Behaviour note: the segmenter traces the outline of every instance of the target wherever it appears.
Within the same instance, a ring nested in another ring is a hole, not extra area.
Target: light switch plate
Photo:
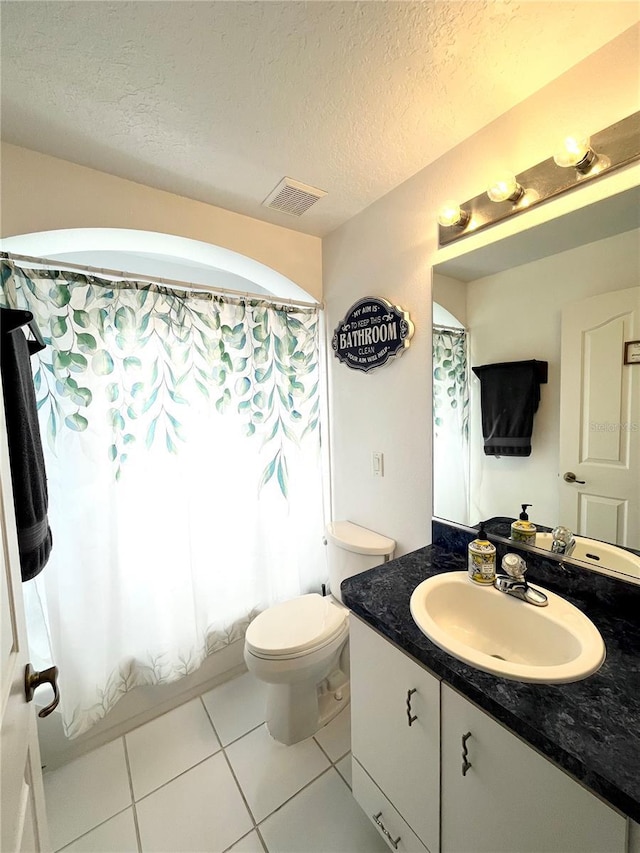
[[[383,453],[374,451],[372,454],[372,472],[374,477],[384,477],[383,462]]]

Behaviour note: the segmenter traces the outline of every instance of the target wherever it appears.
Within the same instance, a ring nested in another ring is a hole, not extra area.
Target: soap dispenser
[[[522,504],[522,511],[519,516],[519,519],[513,522],[511,526],[511,534],[510,538],[514,541],[520,542],[524,544],[535,546],[537,529],[535,525],[529,521],[529,517],[526,510],[532,504]]]
[[[496,549],[494,545],[488,541],[484,527],[484,522],[481,522],[479,529],[478,537],[469,543],[468,548],[468,571],[469,579],[480,584],[493,584],[496,574]]]

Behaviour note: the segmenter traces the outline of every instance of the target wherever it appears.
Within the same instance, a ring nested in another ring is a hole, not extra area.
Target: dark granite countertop
[[[433,544],[342,582],[343,601],[356,614],[462,694],[623,813],[640,823],[640,587],[544,559],[534,566],[528,559],[530,581],[558,593],[587,614],[599,629],[606,645],[607,657],[599,672],[582,681],[569,684],[546,685],[522,683],[497,677],[468,666],[437,647],[418,628],[410,615],[409,602],[413,590],[424,579],[445,571],[466,570],[466,554]]]

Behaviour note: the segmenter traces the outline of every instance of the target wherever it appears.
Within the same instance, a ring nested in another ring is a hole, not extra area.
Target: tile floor
[[[60,768],[44,774],[45,792],[53,850],[68,853],[191,853],[198,851],[245,853],[384,853],[389,849],[351,796],[350,716],[348,707],[312,738],[287,748],[270,738],[264,724],[264,687],[248,672]]]

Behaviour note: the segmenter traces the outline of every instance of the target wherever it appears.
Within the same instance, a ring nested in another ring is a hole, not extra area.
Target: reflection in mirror
[[[457,266],[455,279],[449,262],[433,268],[434,323],[450,330],[434,329],[434,515],[471,526],[491,517],[518,518],[521,503],[531,504],[529,519],[548,530],[562,523],[580,536],[640,550],[640,365],[624,365],[624,342],[640,339],[640,233],[635,222],[620,221],[617,234],[532,261],[489,274],[474,275],[472,261]],[[548,361],[548,384],[541,386],[541,399],[534,421],[530,457],[492,457],[484,455],[478,380],[471,370],[472,366],[530,359]],[[456,349],[462,327],[469,360],[462,369],[461,345]],[[460,383],[464,371],[469,400],[466,409]],[[460,407],[469,413],[468,420],[460,416]]]

